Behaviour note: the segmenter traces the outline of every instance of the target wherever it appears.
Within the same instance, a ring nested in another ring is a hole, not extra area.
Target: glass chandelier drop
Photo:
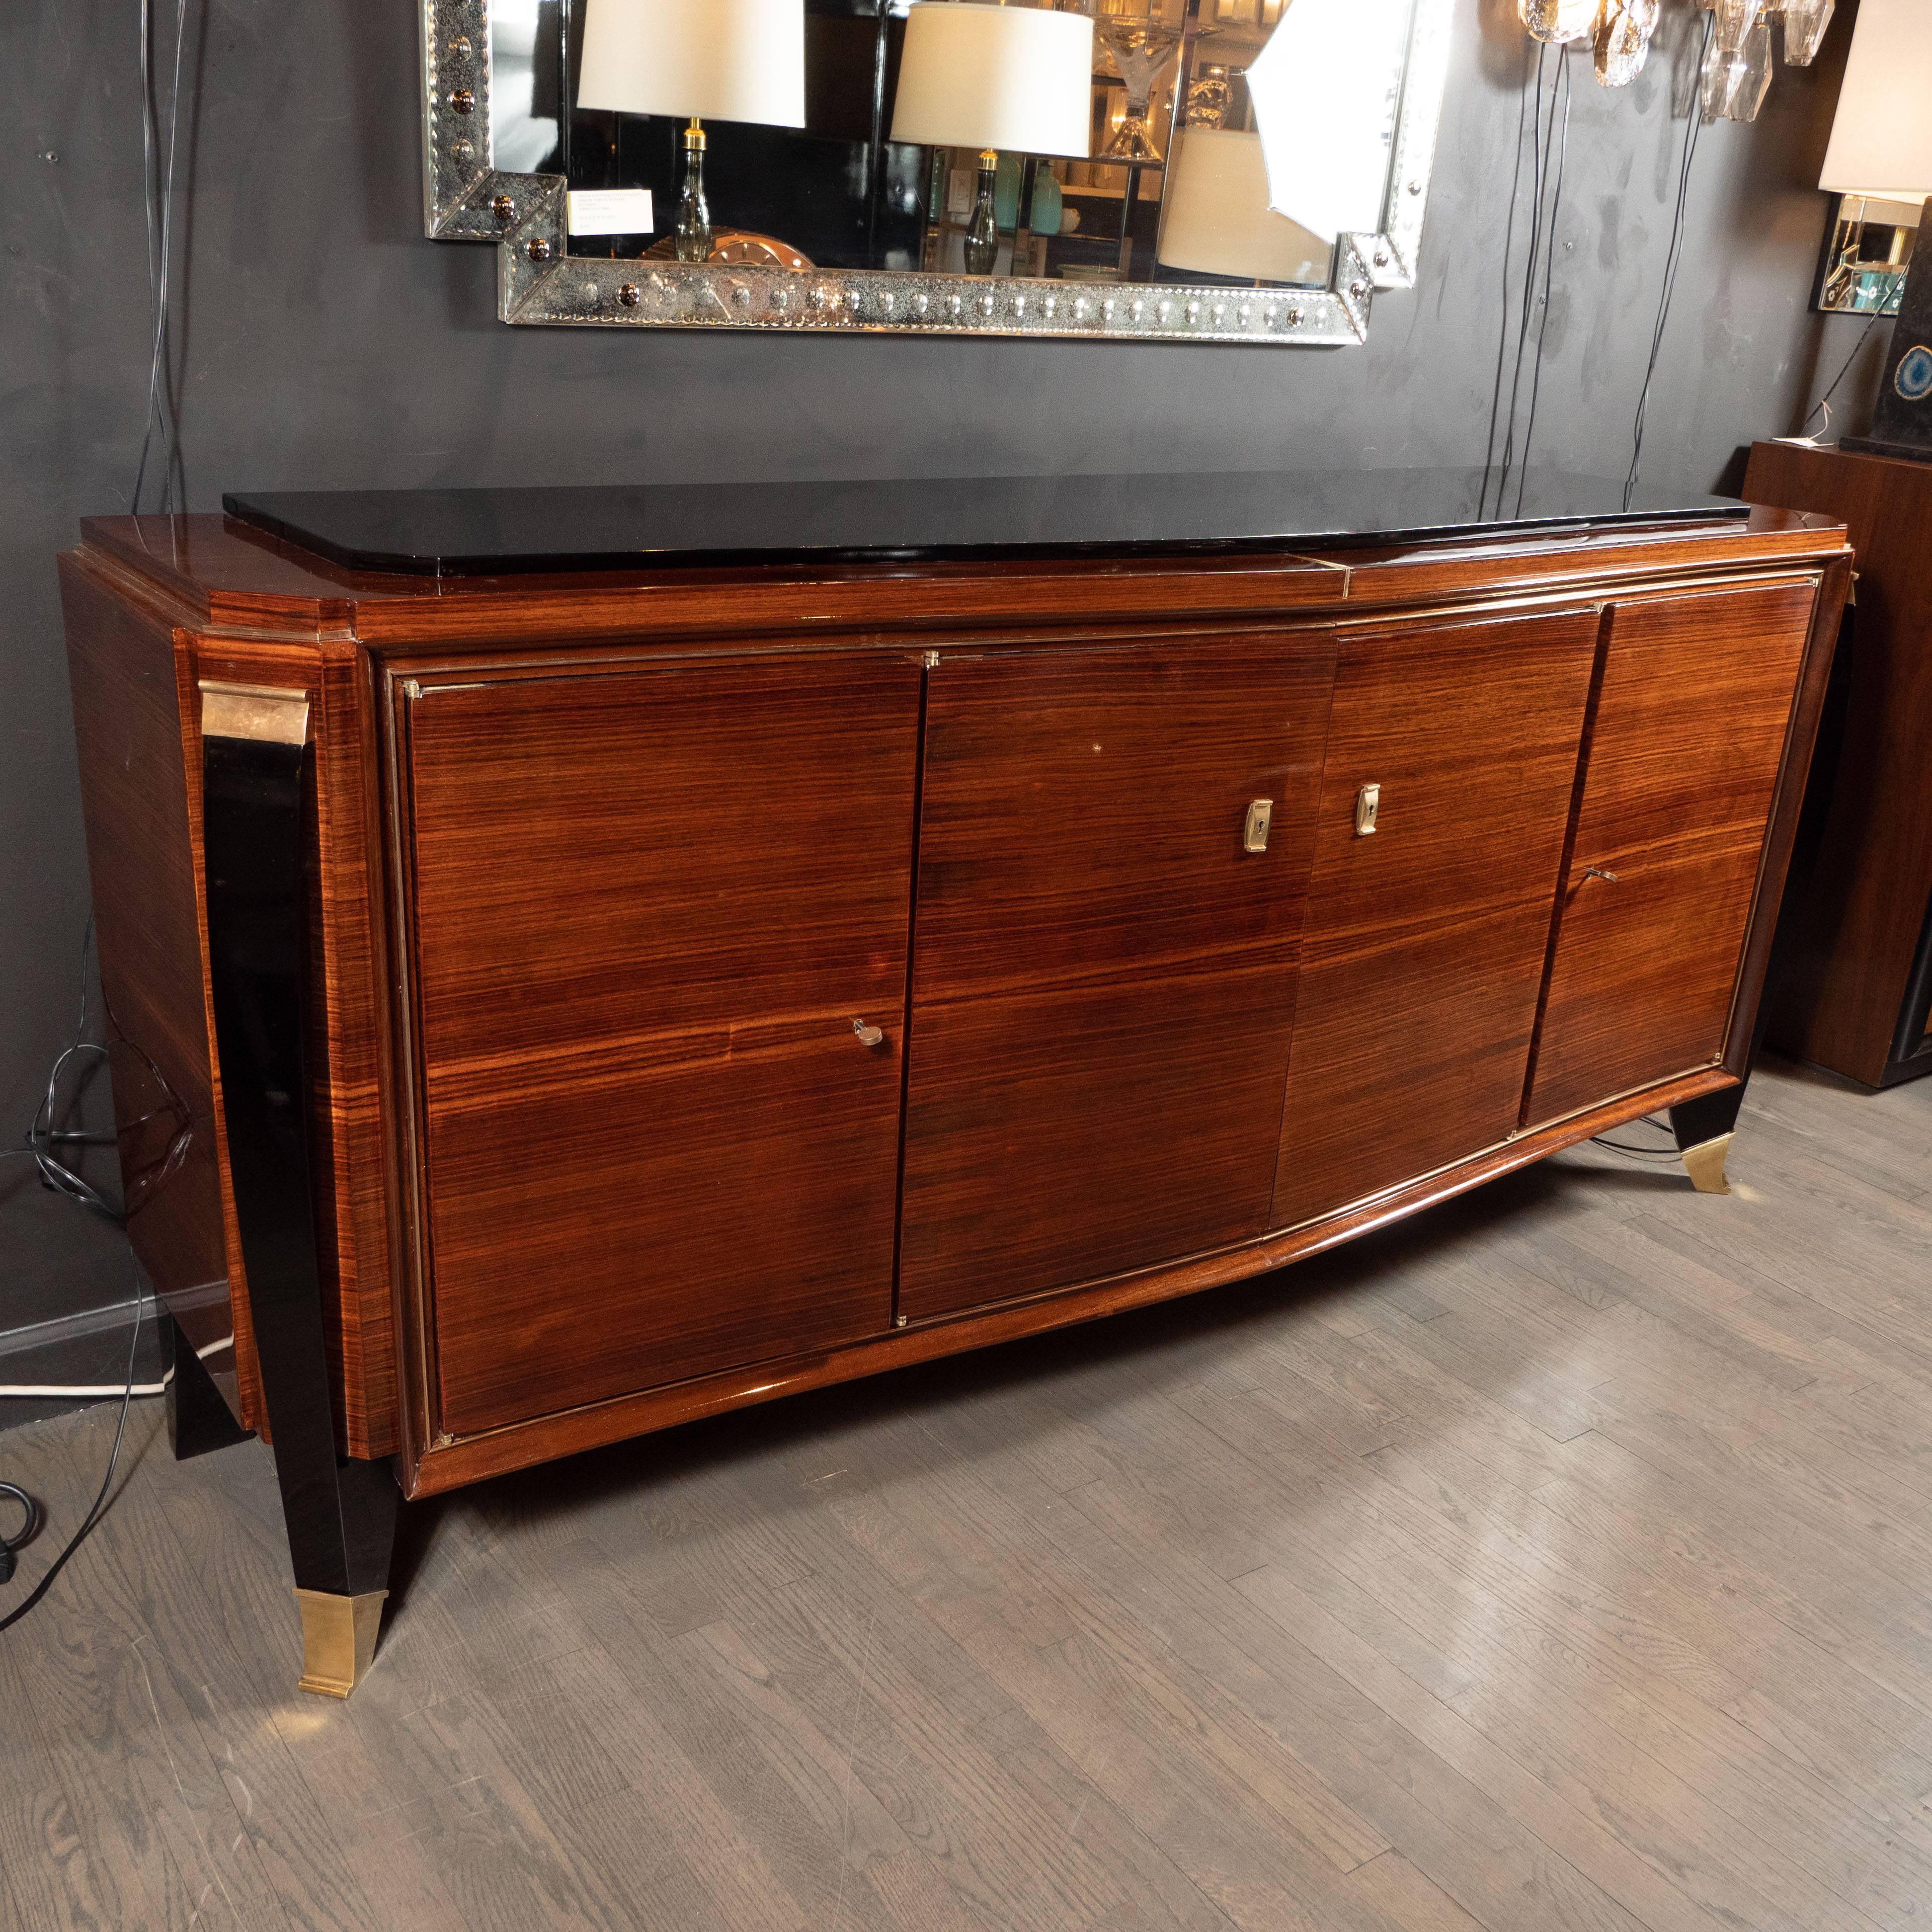
[[[1781,23],[1784,58],[1790,65],[1809,65],[1816,56],[1834,11],[1835,0],[1705,0],[1702,10],[1716,16],[1700,83],[1701,106],[1705,119],[1754,120],[1768,90],[1774,70],[1771,22],[1775,16]],[[1517,0],[1522,22],[1533,38],[1549,44],[1592,40],[1595,76],[1605,86],[1626,86],[1642,70],[1660,15],[1661,0]]]

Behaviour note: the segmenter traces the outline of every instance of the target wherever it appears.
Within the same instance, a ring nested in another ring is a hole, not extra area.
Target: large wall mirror
[[[1075,0],[1006,6],[975,0],[423,0],[426,226],[436,239],[495,239],[501,247],[500,314],[511,322],[1072,335],[1324,345],[1364,340],[1375,290],[1412,284],[1443,90],[1451,0]]]

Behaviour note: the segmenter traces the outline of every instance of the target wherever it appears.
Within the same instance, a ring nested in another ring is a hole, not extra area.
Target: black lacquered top
[[[1541,470],[1510,480],[1503,512],[1478,469],[1402,469],[1381,470],[231,494],[224,498],[229,514],[322,556],[358,569],[440,574],[717,565],[962,561],[1030,556],[1126,557],[1160,552],[1216,554],[1449,539],[1493,532],[1744,518],[1744,504],[1689,494],[1640,494],[1626,512],[1622,481]]]

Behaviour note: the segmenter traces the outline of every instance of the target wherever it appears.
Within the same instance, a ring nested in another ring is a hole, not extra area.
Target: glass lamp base
[[[1144,106],[1137,110],[1130,106],[1126,118],[1102,151],[1101,159],[1115,162],[1158,163],[1162,159],[1151,137]]]

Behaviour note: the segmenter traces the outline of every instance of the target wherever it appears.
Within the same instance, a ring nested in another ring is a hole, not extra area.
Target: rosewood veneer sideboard
[[[1661,1107],[1700,1186],[1720,1189],[1851,560],[1842,529],[1817,516],[1708,504],[1619,512],[1612,488],[1536,476],[1524,518],[1480,523],[1472,474],[1373,474],[231,499],[230,516],[95,519],[61,568],[130,1234],[168,1309],[177,1454],[260,1432],[273,1441],[305,1635],[304,1688],[347,1695],[373,1652],[397,1502],[742,1405],[1096,1317],[1278,1267]]]
[[[1932,1072],[1932,464],[1782,442],[1757,442],[1750,452],[1744,491],[1753,501],[1822,513],[1845,522],[1858,556],[1856,616],[1834,688],[1831,755],[1814,776],[1810,811],[1817,824],[1818,854],[1789,907],[1768,1037],[1775,1048],[1876,1088]]]

